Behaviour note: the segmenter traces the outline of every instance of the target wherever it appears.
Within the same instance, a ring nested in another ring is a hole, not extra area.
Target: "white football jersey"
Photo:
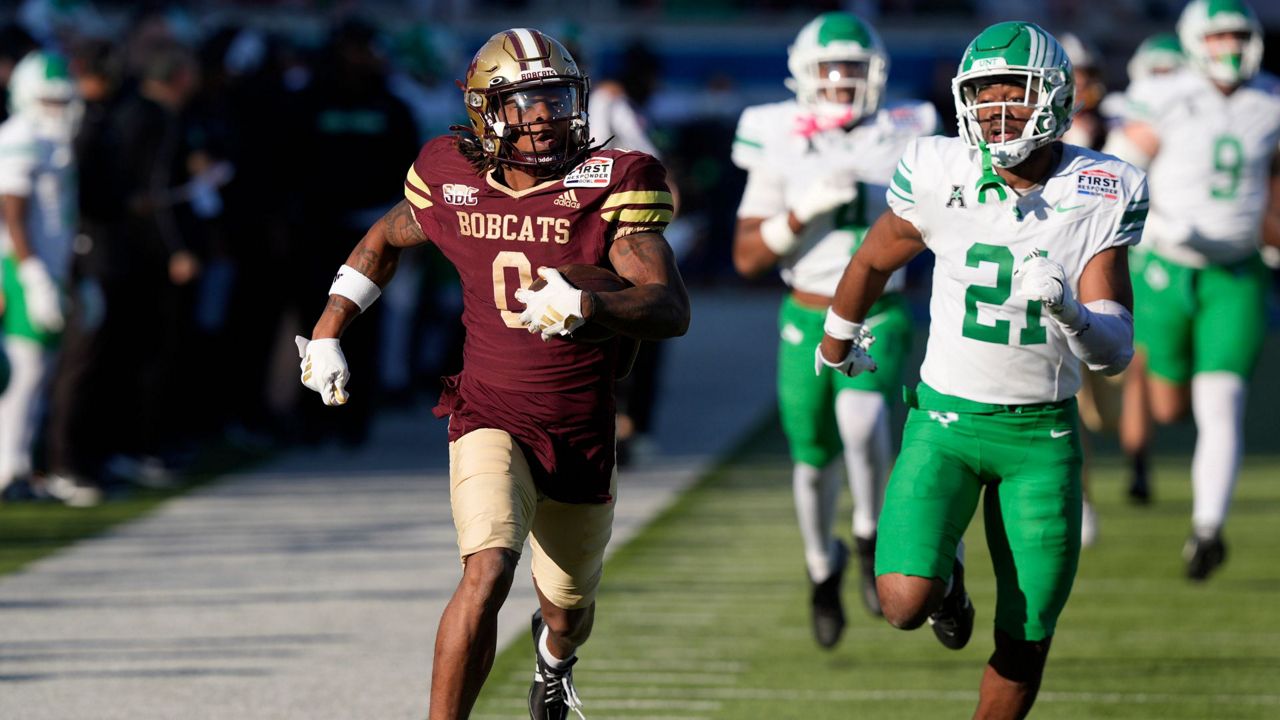
[[[1196,267],[1212,264],[1230,264],[1256,253],[1269,192],[1271,160],[1280,146],[1280,79],[1262,72],[1226,97],[1210,81],[1194,70],[1185,70],[1136,83],[1128,92],[1128,118],[1148,123],[1159,136],[1160,148],[1148,170],[1152,203],[1146,234],[1151,249],[1174,261]]]
[[[981,203],[976,185],[982,174],[979,155],[958,138],[926,137],[909,144],[891,184],[887,199],[892,211],[918,228],[936,259],[933,272],[930,330],[920,378],[938,392],[980,402],[1018,404],[1058,401],[1074,396],[1080,386],[1080,361],[1072,355],[1063,331],[1036,303],[1015,297],[1014,270],[1029,256],[1041,253],[1064,267],[1074,294],[1078,295],[1079,277],[1092,257],[1108,248],[1138,243],[1147,211],[1147,187],[1143,172],[1115,157],[1064,143],[1061,162],[1042,186],[1018,195],[1005,185],[1006,200],[989,190]]]
[[[588,104],[588,115],[592,140],[597,143],[605,143],[608,148],[636,150],[660,159],[660,154],[649,137],[643,119],[625,95],[610,87],[604,87],[590,92]]]
[[[14,115],[0,125],[0,194],[28,197],[27,230],[34,254],[40,258],[55,281],[64,282],[69,273],[71,250],[78,220],[78,214],[73,153],[69,140],[53,139],[40,132],[37,124],[27,115]],[[0,218],[0,253],[11,254],[12,246],[7,224]]]
[[[904,148],[911,139],[938,132],[938,114],[930,103],[913,101],[888,105],[848,131],[839,128],[816,130],[813,115],[794,100],[745,108],[739,123],[731,152],[734,163],[749,173],[737,217],[767,218],[788,210],[815,179],[843,172],[859,184],[856,200],[834,212],[816,217],[800,233],[797,249],[779,261],[782,278],[792,289],[833,297],[844,270],[872,222],[885,210],[884,193]],[[901,289],[905,273],[899,272],[891,279],[886,291]]]

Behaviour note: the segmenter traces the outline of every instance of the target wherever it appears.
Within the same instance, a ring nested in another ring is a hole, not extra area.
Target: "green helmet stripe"
[[[67,62],[62,56],[50,53],[45,54],[45,78],[55,80],[65,80],[70,78]]]
[[[1247,18],[1249,15],[1249,11],[1240,0],[1209,0],[1206,4],[1206,13],[1207,17],[1211,18],[1219,14],[1235,14],[1243,16]]]
[[[872,44],[871,38],[866,28],[859,19],[847,13],[837,12],[831,12],[822,16],[821,23],[818,29],[817,40],[819,45],[824,47],[833,42],[854,42],[865,48],[870,48]]]

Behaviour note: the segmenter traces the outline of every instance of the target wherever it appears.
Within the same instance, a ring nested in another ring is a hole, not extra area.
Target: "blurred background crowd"
[[[336,412],[301,396],[292,337],[309,332],[336,267],[368,226],[402,197],[402,178],[422,142],[466,120],[456,86],[475,48],[499,29],[536,26],[567,43],[587,68],[597,93],[624,108],[609,134],[634,119],[670,170],[681,196],[681,213],[670,234],[687,282],[693,287],[741,283],[730,261],[735,215],[745,176],[728,161],[734,128],[743,106],[786,98],[786,47],[802,24],[822,10],[847,9],[875,23],[889,48],[889,96],[931,99],[954,135],[950,81],[961,51],[976,30],[995,20],[1028,19],[1077,39],[1073,61],[1092,78],[1081,98],[1104,122],[1105,97],[1128,83],[1126,64],[1143,38],[1172,29],[1183,0],[860,0],[836,1],[590,0],[569,6],[547,0],[270,0],[158,2],[27,0],[0,8],[0,89],[8,85],[17,63],[34,50],[63,55],[82,106],[73,140],[77,219],[66,267],[49,268],[65,289],[65,323],[29,420],[30,463],[0,469],[6,500],[51,494],[78,505],[99,502],[102,487],[175,483],[210,440],[254,450],[333,440],[357,446],[365,440],[376,408],[430,401],[441,375],[457,372],[462,337],[458,283],[447,263],[431,249],[406,255],[396,280],[343,342],[353,369],[352,402]],[[632,392],[634,433],[643,441],[657,359]],[[1264,26],[1280,28],[1280,4],[1257,3]]]

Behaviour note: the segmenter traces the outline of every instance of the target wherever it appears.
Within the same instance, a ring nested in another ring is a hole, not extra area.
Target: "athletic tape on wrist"
[[[853,340],[857,334],[863,327],[862,323],[858,323],[847,320],[839,316],[834,310],[834,308],[829,307],[824,322],[824,332],[828,335],[839,340]]]
[[[791,230],[788,217],[789,213],[784,212],[763,221],[760,226],[760,230],[763,242],[772,252],[780,257],[788,255],[798,245],[798,236]]]
[[[355,269],[344,264],[340,268],[329,290],[330,295],[339,295],[350,300],[358,306],[362,312],[374,303],[381,294],[381,289],[369,278]]]

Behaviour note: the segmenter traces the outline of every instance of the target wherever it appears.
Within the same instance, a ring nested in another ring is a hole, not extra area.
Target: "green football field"
[[[901,632],[864,613],[846,582],[850,626],[834,651],[821,651],[810,638],[807,584],[790,496],[789,468],[780,431],[773,423],[608,561],[594,633],[574,673],[587,718],[735,719],[962,718],[972,715],[979,679],[990,650],[995,586],[978,513],[967,535],[968,586],[977,610],[975,637],[963,651],[944,650],[928,629]],[[1188,529],[1190,508],[1189,458],[1162,457],[1156,466],[1156,503],[1139,509],[1123,502],[1125,475],[1113,459],[1094,468],[1091,491],[1102,521],[1100,543],[1084,551],[1075,590],[1060,622],[1034,718],[1280,718],[1280,568],[1280,457],[1252,456],[1246,460],[1227,531],[1228,564],[1206,584],[1194,585],[1183,579],[1180,550]],[[487,719],[522,717],[533,664],[532,645],[527,636],[501,652],[473,717]],[[534,605],[531,598],[513,597],[510,602]]]

